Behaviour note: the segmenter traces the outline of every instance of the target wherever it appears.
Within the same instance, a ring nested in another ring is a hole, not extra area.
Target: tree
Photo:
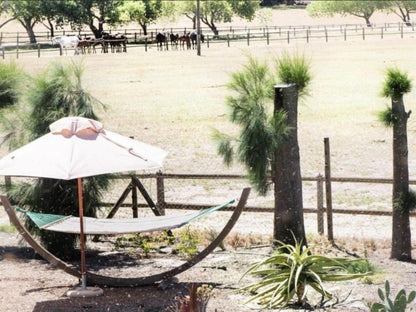
[[[65,6],[63,6],[63,13],[68,20],[72,25],[73,28],[80,28],[84,25],[87,25],[93,33],[96,38],[100,38],[104,29],[104,24],[116,24],[120,22],[120,12],[118,9],[122,4],[123,0],[71,0],[66,2]]]
[[[98,119],[92,108],[100,103],[83,89],[81,82],[83,69],[80,64],[72,63],[68,67],[54,62],[46,71],[39,74],[33,78],[33,83],[27,94],[28,107],[26,107],[27,114],[22,117],[14,111],[5,117],[15,122],[2,123],[3,128],[10,133],[18,129],[26,132],[25,139],[30,142],[48,132],[50,124],[60,118],[72,115]],[[41,178],[34,183],[23,183],[15,186],[8,193],[12,200],[32,211],[44,213],[78,215],[77,180],[60,180]],[[43,245],[50,251],[60,257],[68,258],[74,255],[77,236],[69,234],[40,231],[28,218],[25,223],[31,233],[38,235]],[[86,216],[96,216],[96,212],[99,207],[101,192],[109,186],[109,179],[105,176],[100,176],[83,179],[84,198],[85,202],[84,211]],[[9,137],[9,145],[15,147],[24,143],[19,137],[20,133],[12,133]],[[8,130],[7,126],[14,126]]]
[[[254,0],[226,0],[222,1],[210,0],[205,0],[200,2],[200,16],[201,22],[208,26],[213,32],[215,36],[218,36],[218,30],[216,24],[223,22],[232,22],[233,15],[250,21],[254,18],[256,10],[259,7],[260,1]],[[196,1],[184,1],[182,10],[185,15],[193,21],[193,28],[196,29]]]
[[[382,10],[389,6],[388,1],[379,0],[373,1],[360,0],[356,1],[346,1],[330,0],[328,1],[313,1],[307,8],[308,12],[312,17],[329,16],[333,16],[334,14],[347,15],[351,15],[362,18],[365,20],[367,26],[371,27],[370,19],[374,12],[378,10]]]
[[[248,172],[248,177],[252,185],[261,195],[265,195],[270,189],[270,175],[274,184],[275,208],[274,239],[293,245],[296,240],[306,245],[303,218],[302,195],[300,168],[300,162],[297,144],[297,100],[298,94],[303,95],[310,81],[309,66],[304,57],[297,56],[291,57],[286,54],[281,58],[277,60],[277,73],[273,74],[268,64],[262,63],[251,57],[241,72],[233,73],[228,88],[236,94],[227,98],[226,102],[231,111],[230,120],[241,128],[237,138],[217,131],[214,136],[218,143],[218,153],[222,155],[226,164],[230,165],[235,158],[245,166]],[[278,81],[285,83],[296,83],[287,89],[294,93],[289,94],[289,105],[273,105],[273,99],[275,99],[274,88]],[[285,184],[286,193],[284,197],[278,188]],[[290,183],[292,187],[287,187]],[[282,218],[282,214],[287,217]]]
[[[410,27],[411,23],[410,13],[416,12],[416,1],[400,0],[396,0],[394,1],[390,1],[391,5],[386,9],[390,12],[392,12],[396,15],[405,23]]]
[[[24,0],[14,1],[2,0],[2,3],[6,10],[13,20],[14,19],[18,20],[20,24],[24,27],[29,37],[31,43],[36,43],[36,38],[34,30],[34,26],[41,21],[43,16],[41,8],[42,2],[41,0]]]
[[[121,20],[128,22],[134,22],[138,23],[143,30],[145,36],[147,33],[147,29],[148,25],[154,23],[163,13],[163,2],[160,0],[139,0],[135,1],[128,1],[123,4],[119,9],[121,14]],[[169,3],[165,5],[171,5]]]
[[[407,133],[407,121],[410,115],[410,111],[406,112],[403,100],[403,95],[411,91],[412,85],[411,81],[406,74],[395,68],[389,68],[387,71],[387,76],[383,85],[382,96],[391,98],[391,107],[381,113],[380,116],[384,124],[393,128],[393,192],[392,196],[393,208],[392,235],[392,242],[391,257],[398,260],[407,261],[411,261],[411,234],[409,216],[409,210],[416,207],[416,195],[410,191],[409,186],[408,154]]]

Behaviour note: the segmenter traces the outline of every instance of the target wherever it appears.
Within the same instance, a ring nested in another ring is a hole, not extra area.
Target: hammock
[[[234,203],[235,200],[231,200],[221,205],[198,211],[178,215],[168,216],[147,217],[142,219],[100,219],[88,217],[84,217],[84,234],[93,235],[110,235],[157,231],[167,230],[181,227],[222,208],[230,204]],[[80,234],[80,228],[79,217],[67,216],[51,214],[45,214],[28,211],[17,207],[16,210],[26,214],[40,229],[52,231],[76,234]]]

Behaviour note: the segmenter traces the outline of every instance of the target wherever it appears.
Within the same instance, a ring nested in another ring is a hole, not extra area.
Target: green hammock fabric
[[[37,225],[37,227],[41,228],[46,225],[57,221],[62,219],[67,218],[67,216],[51,214],[46,214],[33,212],[17,207],[16,210],[25,214]]]
[[[181,214],[173,215],[152,217],[127,219],[101,219],[84,217],[84,234],[123,234],[145,232],[167,230],[180,227],[205,216],[234,202],[234,199],[221,205],[198,211]],[[17,210],[24,213],[33,220],[40,229],[68,233],[79,234],[80,228],[79,217],[66,216],[49,214],[36,213],[17,208]]]

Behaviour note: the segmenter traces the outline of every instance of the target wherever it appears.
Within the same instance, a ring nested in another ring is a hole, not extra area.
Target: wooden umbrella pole
[[[85,250],[85,242],[84,233],[83,212],[83,204],[82,179],[78,177],[78,191],[79,207],[80,229],[80,239],[81,261],[81,265],[82,285],[82,289],[86,289],[86,271]]]

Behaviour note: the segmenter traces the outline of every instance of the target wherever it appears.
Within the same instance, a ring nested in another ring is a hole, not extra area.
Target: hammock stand
[[[167,271],[152,275],[143,277],[130,278],[110,277],[87,272],[87,278],[90,283],[98,286],[121,287],[129,287],[149,285],[153,284],[159,281],[166,280],[190,268],[199,262],[211,253],[225,238],[234,226],[242,212],[246,204],[250,192],[250,188],[245,188],[242,192],[239,201],[226,225],[214,240],[204,249],[189,260],[178,266]],[[37,242],[21,223],[15,212],[15,210],[6,196],[1,195],[0,198],[11,222],[26,241],[36,252],[49,262],[65,272],[81,279],[81,273],[76,267],[65,262],[52,254]]]

